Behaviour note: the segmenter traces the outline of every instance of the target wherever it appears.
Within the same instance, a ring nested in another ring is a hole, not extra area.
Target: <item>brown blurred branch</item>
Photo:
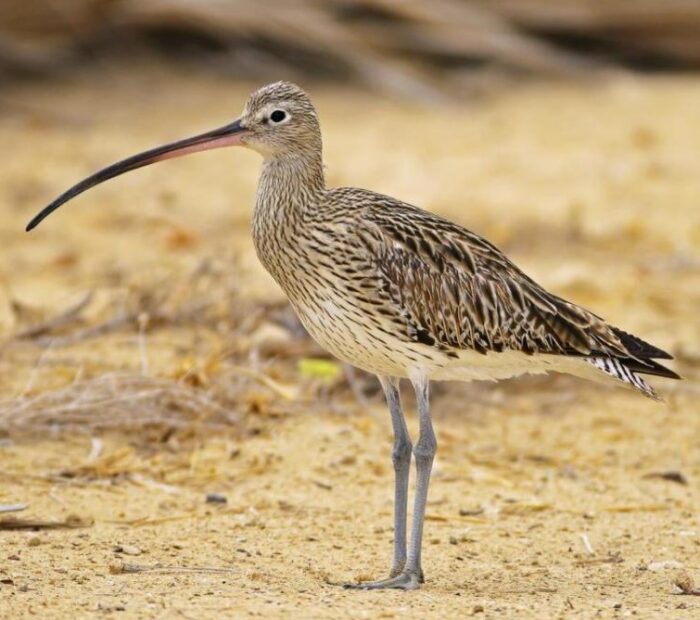
[[[50,70],[82,60],[86,47],[91,57],[119,49],[120,56],[160,42],[164,34],[186,42],[209,40],[216,48],[216,62],[205,63],[257,80],[308,75],[343,79],[352,78],[371,87],[423,99],[440,98],[477,66],[498,67],[507,72],[561,76],[579,75],[603,65],[656,63],[687,68],[700,66],[700,4],[694,0],[568,0],[364,0],[270,0],[262,4],[256,0],[148,0],[47,0],[32,2],[8,0],[0,4],[0,70],[20,72]]]

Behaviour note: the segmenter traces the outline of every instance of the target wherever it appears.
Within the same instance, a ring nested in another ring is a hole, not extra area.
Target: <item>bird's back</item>
[[[413,367],[423,367],[433,379],[498,379],[529,372],[561,371],[593,378],[611,377],[654,397],[653,390],[638,374],[678,377],[653,359],[670,357],[667,353],[610,325],[591,312],[546,291],[514,265],[500,250],[479,236],[443,218],[380,194],[351,187],[326,190],[295,225],[282,234],[285,250],[268,268],[282,285],[311,335],[338,357],[369,371],[405,377]]]

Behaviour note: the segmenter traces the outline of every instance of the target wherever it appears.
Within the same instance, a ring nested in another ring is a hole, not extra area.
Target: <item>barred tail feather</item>
[[[625,365],[625,361],[617,358],[603,357],[587,357],[585,360],[609,376],[622,382],[640,391],[648,397],[657,400],[661,400],[652,387],[641,377],[634,371]]]

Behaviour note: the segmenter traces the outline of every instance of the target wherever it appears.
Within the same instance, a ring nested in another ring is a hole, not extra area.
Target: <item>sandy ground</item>
[[[676,354],[674,368],[688,378],[683,383],[655,380],[665,406],[627,392],[564,378],[527,378],[497,385],[439,385],[433,402],[439,449],[428,510],[424,566],[428,582],[417,593],[344,591],[337,583],[384,576],[391,556],[391,426],[378,394],[366,388],[366,402],[359,402],[339,379],[329,389],[284,354],[263,364],[262,388],[231,396],[237,420],[224,430],[180,427],[154,440],[154,430],[133,423],[119,433],[87,427],[63,431],[60,413],[49,420],[54,432],[14,432],[9,422],[0,445],[0,504],[28,503],[16,518],[62,520],[74,515],[75,529],[0,530],[0,618],[218,618],[222,617],[367,618],[692,618],[700,616],[700,598],[679,595],[675,580],[700,581],[700,414],[700,217],[699,200],[700,79],[618,79],[601,86],[534,85],[459,106],[427,109],[313,85],[325,132],[329,183],[369,186],[447,215],[493,240],[544,285]],[[67,206],[30,237],[20,232],[30,216],[53,196],[93,169],[138,150],[225,123],[238,113],[250,85],[153,66],[130,72],[107,66],[102,71],[65,77],[49,84],[15,86],[0,93],[0,135],[5,146],[0,174],[0,267],[1,383],[5,422],[13,403],[32,403],[43,394],[116,371],[166,378],[182,377],[182,368],[206,367],[215,380],[219,369],[205,363],[214,351],[231,350],[257,368],[272,326],[234,333],[192,320],[182,325],[127,322],[118,329],[68,345],[12,335],[46,320],[94,290],[79,327],[101,324],[127,290],[147,291],[173,281],[181,285],[202,260],[220,261],[243,308],[283,304],[281,294],[256,262],[247,231],[259,160],[246,152],[203,154],[124,176]],[[207,492],[223,494],[226,504],[204,503]],[[413,432],[412,398],[406,394]]]

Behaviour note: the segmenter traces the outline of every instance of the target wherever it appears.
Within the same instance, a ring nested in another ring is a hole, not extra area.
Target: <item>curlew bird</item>
[[[277,81],[252,93],[239,119],[223,127],[138,154],[103,169],[72,187],[39,213],[26,227],[29,231],[63,203],[107,179],[159,161],[209,149],[238,145],[256,150],[264,157],[253,216],[252,231],[258,258],[284,290],[304,326],[319,344],[341,360],[377,375],[385,393],[394,433],[392,458],[395,471],[395,522],[393,562],[387,579],[350,585],[366,589],[388,588],[415,589],[422,582],[421,547],[428,485],[437,444],[429,412],[429,380],[497,380],[527,373],[563,372],[586,378],[611,381],[656,399],[656,394],[641,374],[680,378],[654,359],[672,359],[669,354],[611,325],[593,313],[544,290],[487,241],[452,222],[395,199],[362,189],[325,187],[321,135],[317,113],[308,95],[295,84]],[[419,436],[414,446],[409,437],[399,397],[399,381],[408,378],[418,398]],[[407,500],[411,453],[415,459],[417,477],[412,527],[407,545]]]

